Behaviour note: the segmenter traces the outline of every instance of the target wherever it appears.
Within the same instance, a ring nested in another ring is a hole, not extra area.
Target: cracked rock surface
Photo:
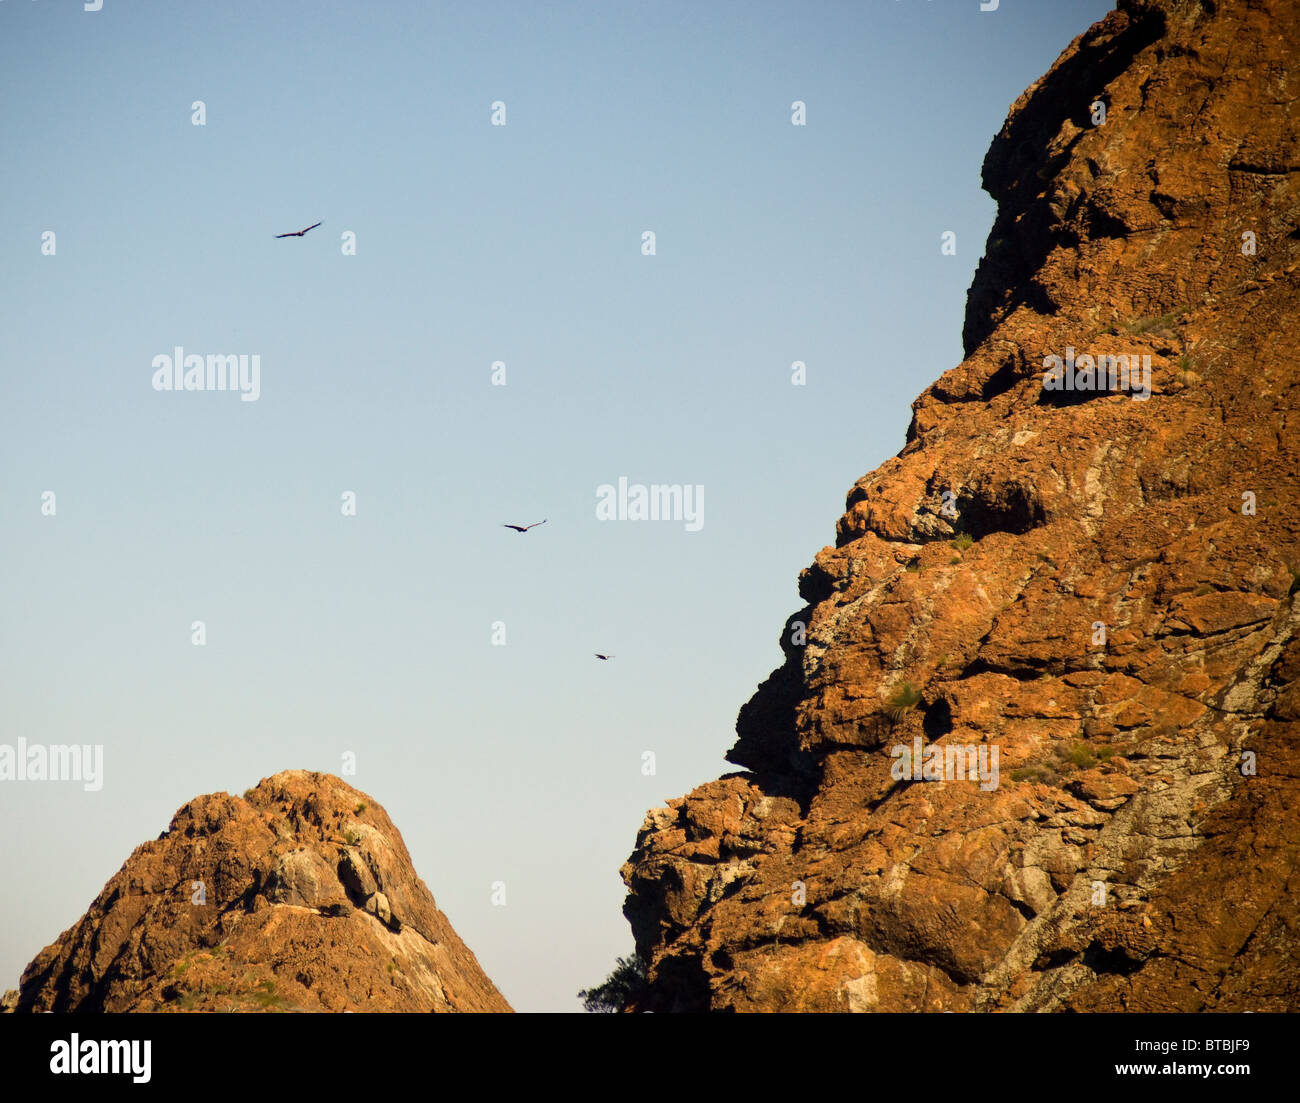
[[[804,602],[779,637],[785,660],[741,710],[729,759],[744,768],[649,813],[622,873],[630,892],[624,908],[650,976],[634,1010],[1073,1011],[1300,1011],[1300,390],[1300,68],[1300,4],[1284,1],[1129,0],[1074,41],[1013,106],[982,167],[999,210],[967,301],[964,359],[917,398],[903,451],[852,487],[834,540],[799,578]],[[1149,399],[1119,389],[1047,391],[1043,358],[1068,352],[1151,358]],[[998,782],[896,777],[897,748],[998,754]]]
[[[414,869],[400,834],[377,803],[332,775],[288,770],[265,780],[239,798],[221,792],[196,798],[178,811],[166,832],[136,849],[79,921],[26,967],[12,1009],[20,1012],[235,1011],[510,1011],[509,1006],[452,928]]]

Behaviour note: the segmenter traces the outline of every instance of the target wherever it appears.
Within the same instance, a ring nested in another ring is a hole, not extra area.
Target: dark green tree
[[[614,970],[604,982],[592,988],[579,991],[578,996],[584,1002],[585,1011],[599,1013],[617,1013],[622,1011],[645,990],[647,982],[647,962],[635,951],[632,956],[618,958]]]

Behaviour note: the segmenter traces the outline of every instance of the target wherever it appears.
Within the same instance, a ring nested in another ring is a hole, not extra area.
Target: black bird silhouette
[[[542,522],[538,522],[527,526],[522,526],[511,524],[503,524],[503,526],[521,533],[525,532],[532,528],[546,523],[546,518]]]
[[[598,653],[594,653],[597,658],[606,661],[615,657],[614,655],[609,655]]]
[[[297,232],[275,235],[276,239],[290,237],[292,236],[301,237],[311,230],[322,224],[322,222],[318,222],[310,226]]]

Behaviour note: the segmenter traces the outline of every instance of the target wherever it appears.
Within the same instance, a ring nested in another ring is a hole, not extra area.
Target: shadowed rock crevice
[[[1078,142],[1093,128],[1091,103],[1110,99],[1104,93],[1166,30],[1166,12],[1157,4],[1121,4],[1119,13],[1088,31],[1036,86],[1013,107],[1010,118],[989,149],[982,170],[983,187],[1000,205],[981,261],[968,294],[962,345],[967,357],[992,334],[1000,321],[1022,305],[1043,316],[1056,313],[1055,300],[1036,277],[1053,248],[1076,245],[1089,236],[1125,236],[1130,230],[1117,215],[1083,202],[1089,215],[1077,229],[1063,222],[1054,208],[1050,186],[1074,156]],[[1073,136],[1061,143],[1063,115]],[[1095,225],[1104,228],[1101,234],[1088,234]]]
[[[756,785],[774,796],[789,797],[804,805],[815,785],[816,759],[800,748],[797,735],[796,707],[805,696],[806,690],[802,669],[802,648],[792,647],[788,650],[786,662],[771,675],[739,712],[736,727],[738,739],[725,756],[727,760],[754,772]],[[788,631],[782,638],[783,642],[789,639]]]
[[[1006,533],[1022,535],[1046,523],[1045,511],[1032,486],[1017,482],[1003,482],[999,484],[963,491],[956,497],[961,530],[978,541],[993,533]]]
[[[953,731],[953,723],[951,707],[947,699],[939,698],[924,709],[923,714],[922,729],[927,740],[932,742],[942,738]]]

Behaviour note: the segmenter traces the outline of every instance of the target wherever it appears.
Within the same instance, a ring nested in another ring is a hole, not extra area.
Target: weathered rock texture
[[[241,798],[220,793],[199,797],[179,810],[165,834],[137,848],[79,922],[38,955],[22,975],[16,1011],[510,1011],[509,1007],[450,924],[415,871],[399,832],[374,800],[330,775],[289,770],[264,780]]]
[[[852,488],[836,537],[799,579],[805,607],[781,635],[786,660],[741,711],[730,759],[744,768],[649,813],[623,876],[631,891],[624,909],[651,971],[637,1010],[1300,1010],[1300,650],[1296,573],[1300,568],[1300,366],[1300,4],[1278,0],[1129,0],[1077,39],[1013,107],[982,168],[999,211],[968,299],[964,360],[917,399],[904,450]],[[1153,394],[1045,391],[1043,357],[1076,353],[1150,355]],[[890,749],[914,741],[999,749],[1000,784],[894,779]],[[1108,106],[1104,125],[1091,122],[1096,100]]]

